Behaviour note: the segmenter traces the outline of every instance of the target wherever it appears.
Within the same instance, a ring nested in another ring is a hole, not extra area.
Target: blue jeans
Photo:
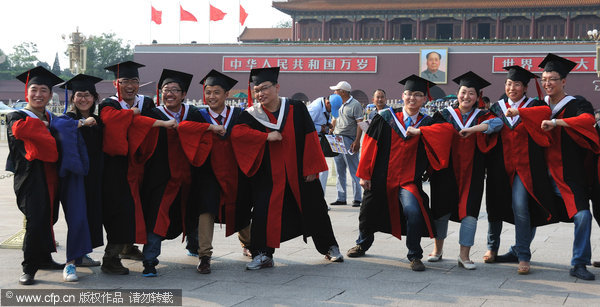
[[[326,170],[324,171],[319,173],[319,178],[323,191],[323,193],[325,193],[327,184],[328,174],[329,174],[328,170]]]
[[[589,210],[581,210],[573,216],[574,224],[574,237],[571,263],[572,267],[578,264],[589,265],[591,264],[591,240],[590,242],[591,231],[592,215]],[[551,181],[554,193],[557,195],[562,197],[560,192],[553,178],[551,176]]]
[[[420,245],[421,237],[425,222],[418,202],[414,195],[407,190],[401,188],[399,191],[399,198],[402,205],[404,215],[406,219],[406,245],[408,249],[407,257],[409,261],[416,259],[422,259],[423,255],[423,251]]]
[[[159,263],[157,258],[161,252],[161,243],[164,238],[150,231],[147,235],[147,243],[143,247],[143,262],[144,266],[148,265],[155,266]]]
[[[471,216],[467,216],[461,220],[460,225],[461,223],[459,234],[459,245],[470,247],[474,245],[474,238],[477,226],[477,219]],[[439,218],[434,221],[436,228],[436,239],[440,240],[444,240],[447,236],[448,222],[450,217],[450,213]]]
[[[351,154],[340,154],[334,157],[337,174],[337,183],[336,185],[338,194],[337,201],[346,202],[346,169],[347,167],[351,175],[354,194],[354,201],[362,201],[362,189],[359,183],[359,179],[356,175],[359,161],[359,152],[349,155]],[[351,145],[355,139],[347,136],[342,136],[346,148],[350,149]]]
[[[500,242],[500,235],[502,231],[503,222],[501,221],[495,221],[491,222],[488,222],[488,226],[487,245],[488,250],[496,252],[499,250]]]
[[[360,246],[365,251],[367,251],[372,245],[374,241],[374,234],[367,234],[359,230],[359,236],[357,240],[356,239],[356,244]]]
[[[512,187],[512,204],[515,226],[515,245],[511,249],[516,252],[519,261],[524,261],[529,262],[531,259],[530,245],[535,235],[535,227],[531,227],[531,222],[528,202],[529,198],[529,195],[522,182],[519,176],[515,174]]]

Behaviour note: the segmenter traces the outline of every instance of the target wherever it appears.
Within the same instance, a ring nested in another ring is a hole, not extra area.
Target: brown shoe
[[[411,269],[414,271],[423,271],[425,270],[425,266],[424,265],[420,259],[413,259],[410,263]]]
[[[136,245],[131,244],[127,244],[123,249],[119,255],[120,258],[123,259],[139,260],[140,261],[144,259],[143,254]]]
[[[211,273],[210,263],[211,259],[211,257],[209,256],[204,256],[200,257],[200,262],[197,267],[197,271],[202,274],[207,274]]]

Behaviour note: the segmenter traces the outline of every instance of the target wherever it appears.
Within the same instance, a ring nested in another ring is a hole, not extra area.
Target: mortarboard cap
[[[27,87],[32,84],[45,85],[49,87],[50,89],[54,86],[65,81],[48,70],[40,66],[38,66],[21,74],[16,77],[19,80],[26,84],[26,88]]]
[[[277,83],[280,67],[273,67],[271,68],[266,68],[252,69],[250,72],[250,78],[249,82],[253,83],[256,85],[258,85],[264,82],[269,81],[274,82],[272,83]]]
[[[555,71],[562,77],[560,78],[565,78],[570,71],[577,65],[576,63],[567,59],[556,55],[551,53],[549,53],[543,60],[538,67],[543,68],[545,72]]]
[[[489,82],[478,75],[471,71],[468,72],[453,79],[453,81],[461,86],[475,88],[476,91],[478,96],[480,95],[480,91],[484,88],[492,84],[489,83]]]
[[[205,86],[213,86],[218,85],[222,87],[225,91],[229,91],[234,85],[238,83],[238,81],[229,77],[226,75],[213,69],[199,82]]]
[[[178,83],[181,88],[182,92],[187,92],[191,83],[193,76],[194,75],[183,72],[167,69],[163,69],[163,70],[158,83],[158,87],[161,88],[165,85],[173,82]]]
[[[400,81],[399,82],[399,83],[404,85],[405,89],[405,90],[414,91],[420,91],[429,96],[429,88],[438,85],[421,77],[413,74],[408,77]]]
[[[508,79],[515,81],[519,81],[523,83],[526,86],[532,78],[537,78],[537,76],[529,71],[517,65],[513,65],[515,66],[511,66],[503,67],[504,70],[508,71],[507,78]]]
[[[97,77],[83,74],[79,74],[58,86],[61,88],[71,90],[74,92],[78,91],[82,91],[96,92],[95,84],[103,80]]]
[[[146,66],[132,61],[126,61],[109,66],[105,67],[105,69],[113,72],[115,76],[115,79],[124,78],[135,78],[139,76],[138,68]]]

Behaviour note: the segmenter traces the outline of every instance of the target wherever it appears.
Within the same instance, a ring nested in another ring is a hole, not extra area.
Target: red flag
[[[245,21],[248,16],[247,12],[245,10],[240,3],[240,17],[239,15],[240,20],[239,21],[241,25],[244,25]]]
[[[188,21],[197,22],[197,20],[195,16],[189,12],[183,9],[181,5],[180,6],[180,21]]]
[[[221,20],[225,17],[226,13],[215,7],[210,4],[210,21],[217,21]]]
[[[151,21],[152,21],[158,25],[160,25],[162,22],[162,11],[158,10],[156,10],[152,5],[151,7]]]

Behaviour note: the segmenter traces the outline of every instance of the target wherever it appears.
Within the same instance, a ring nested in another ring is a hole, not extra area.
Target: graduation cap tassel
[[[248,84],[248,101],[247,106],[248,108],[252,106],[253,105],[252,94],[250,90],[250,81]]]
[[[157,107],[160,106],[160,97],[159,88],[157,84],[156,95],[156,102],[155,102]]]
[[[482,109],[486,106],[485,105],[483,101],[483,91],[481,90],[479,94],[478,104],[478,108]]]
[[[428,101],[432,101],[433,99],[430,93],[429,83],[428,85],[427,83],[427,91]]]
[[[63,114],[66,114],[68,106],[68,88],[69,87],[65,86],[65,105],[64,109]]]
[[[534,81],[536,86],[536,90],[538,95],[538,99],[541,100],[543,99],[541,89],[536,77],[535,79],[534,77]]]
[[[118,101],[121,101],[120,96],[120,90],[119,73],[119,64],[117,64],[117,79],[116,77],[117,85],[117,95]]]
[[[29,102],[28,97],[28,84],[30,76],[30,72],[28,72],[25,84],[25,101],[28,102]]]

